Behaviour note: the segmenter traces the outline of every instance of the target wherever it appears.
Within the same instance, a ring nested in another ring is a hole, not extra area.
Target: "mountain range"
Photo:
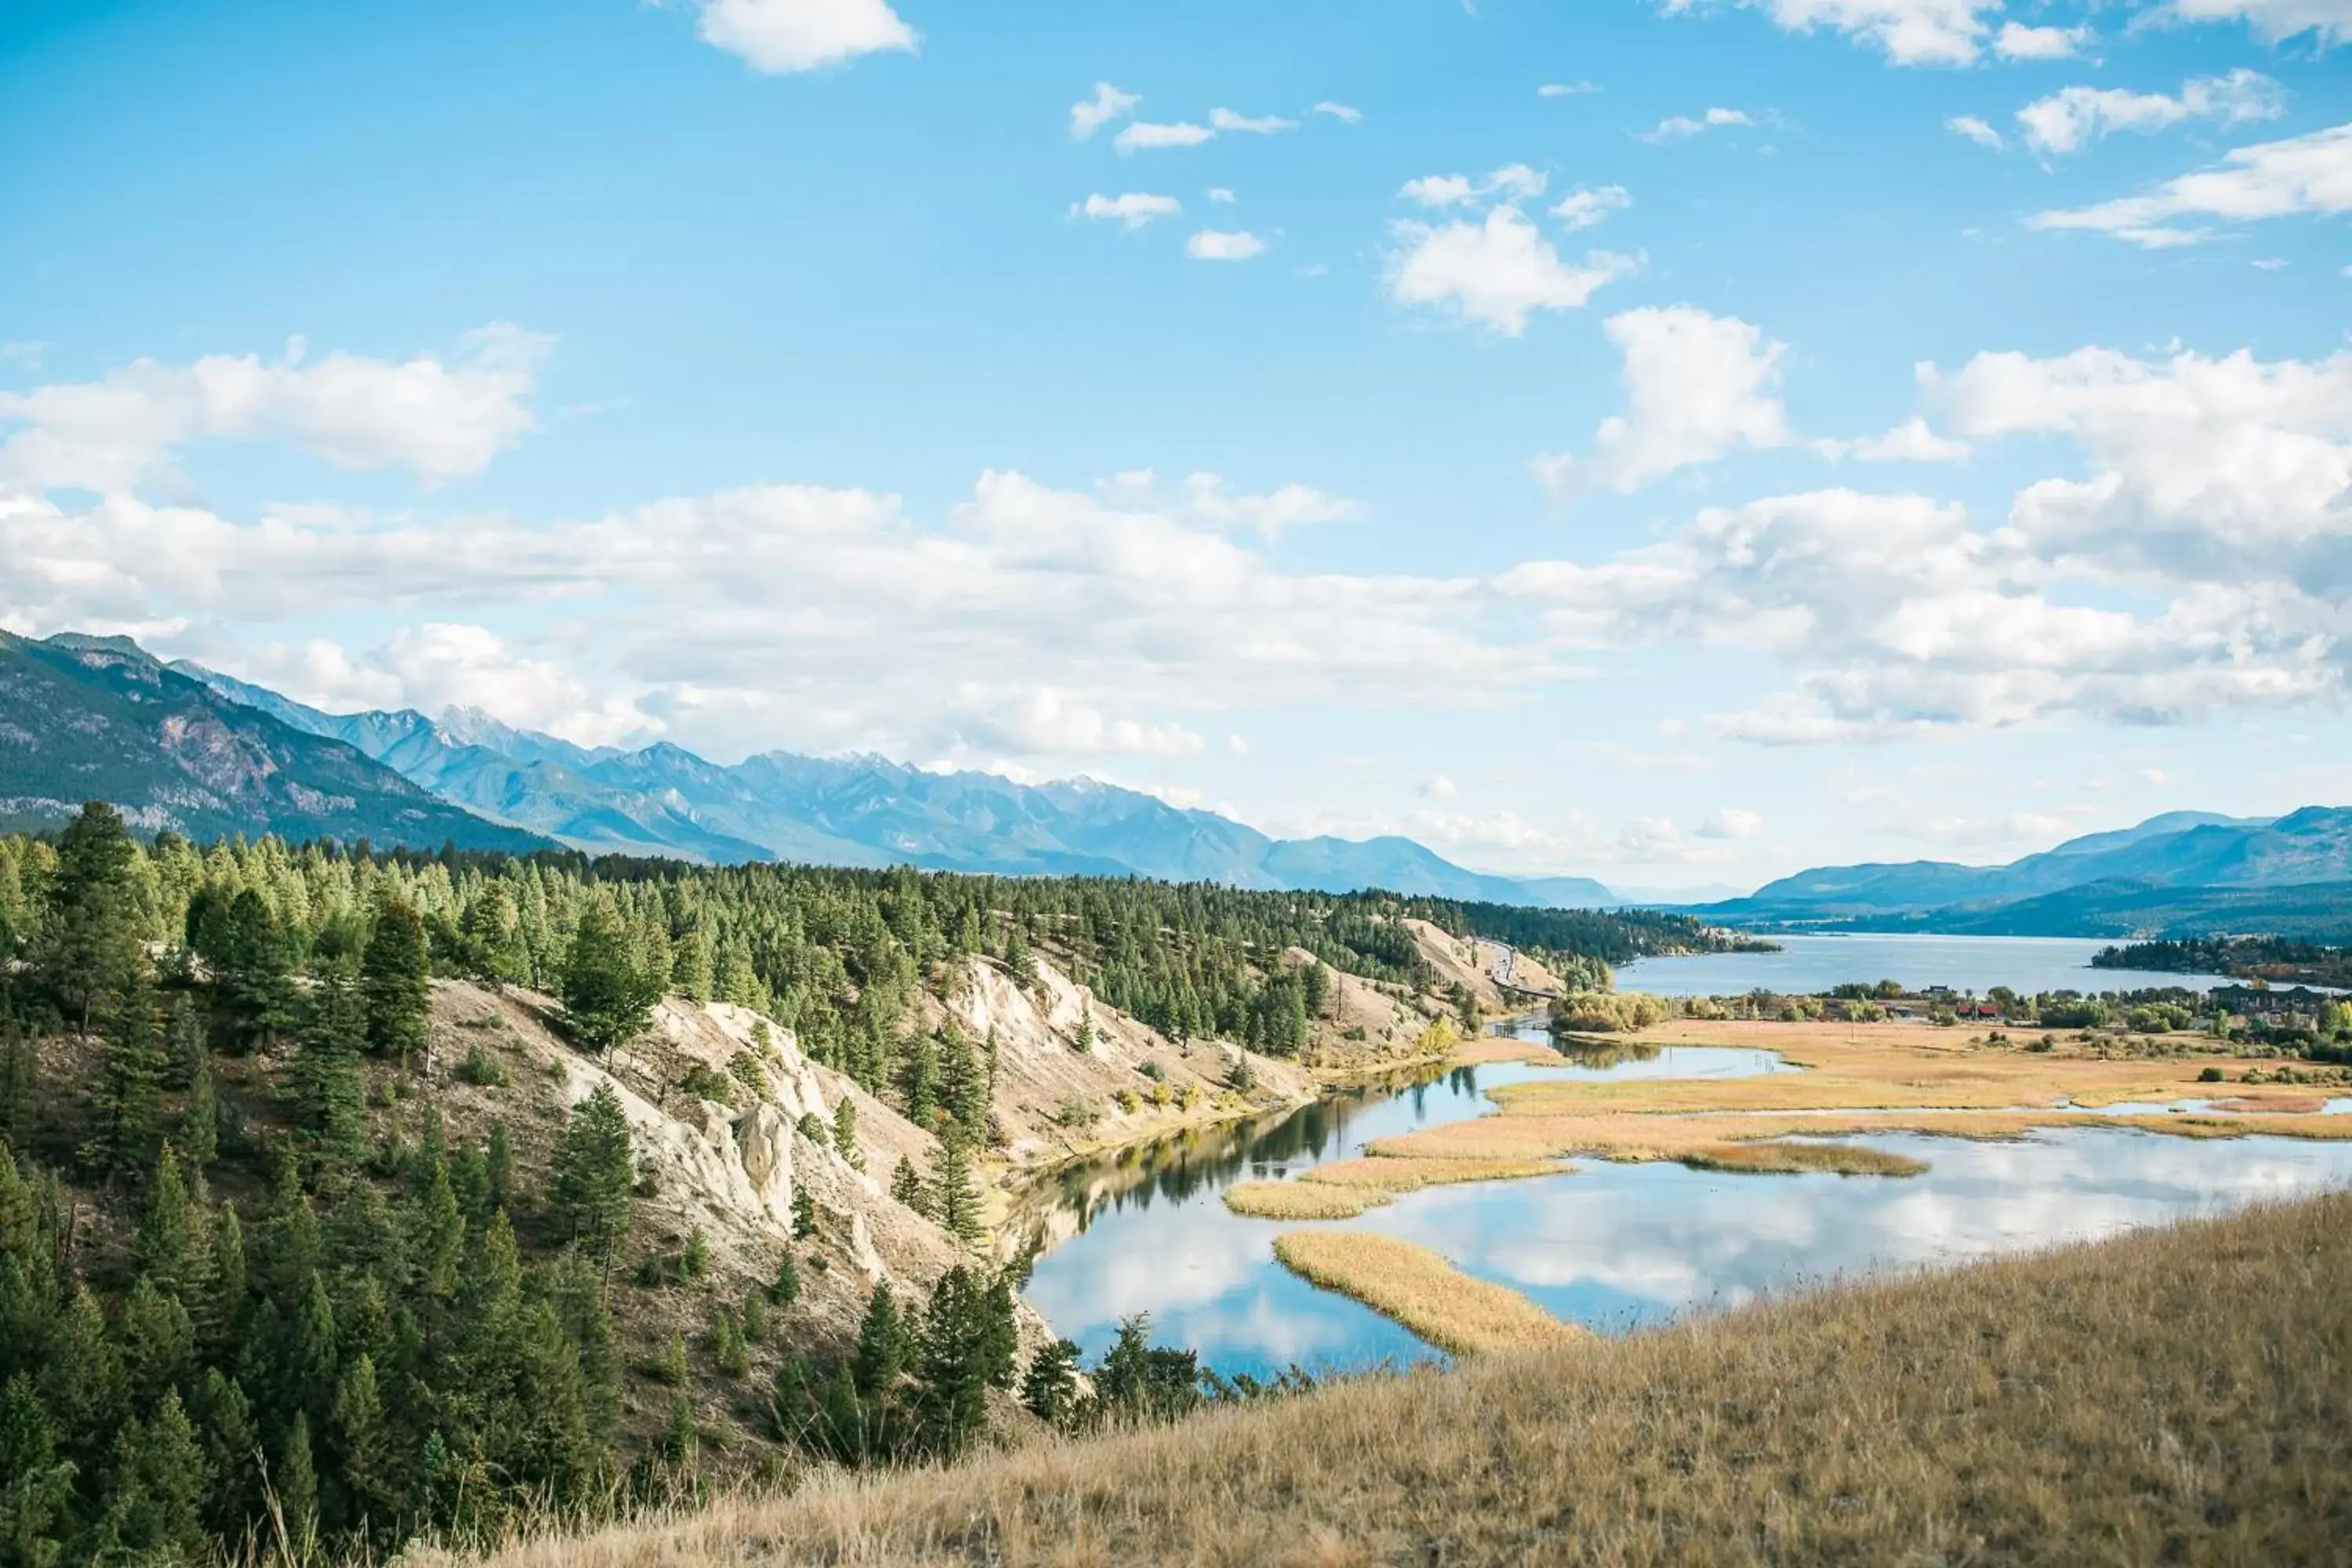
[[[1953,934],[2181,936],[2253,931],[2352,941],[2352,808],[2311,806],[2274,818],[2236,818],[2199,812],[2167,813],[2128,828],[2082,837],[2003,866],[1974,866],[1932,861],[1814,868],[1768,884],[1746,898],[1698,906],[1695,911],[1732,924],[1828,930],[1931,931]]]
[[[1083,778],[1028,785],[982,772],[936,773],[872,755],[824,759],[775,751],[721,766],[673,744],[593,749],[504,724],[478,710],[453,709],[436,718],[410,710],[335,715],[184,660],[163,665],[128,639],[63,635],[38,641],[0,634],[0,827],[52,827],[92,795],[115,802],[146,830],[171,827],[194,837],[242,832],[523,850],[558,847],[718,863],[781,860],[859,867],[895,865],[1004,874],[1084,874],[1214,881],[1244,888],[1342,891],[1370,887],[1473,900],[1588,908],[1623,903],[1601,883],[1582,878],[1514,879],[1466,870],[1406,837],[1281,839],[1211,812],[1174,807],[1152,795]]]

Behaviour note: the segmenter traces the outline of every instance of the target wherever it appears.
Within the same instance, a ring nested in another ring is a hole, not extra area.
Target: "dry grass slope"
[[[1483,1358],[1454,1372],[1339,1386],[1302,1399],[1093,1442],[1055,1443],[938,1472],[820,1480],[792,1498],[733,1501],[666,1521],[522,1544],[490,1558],[500,1568],[698,1568],[717,1564],[1507,1563],[2340,1563],[2352,1513],[2352,1196],[2340,1195],[1905,1281],[1844,1288],[1595,1348],[1578,1344]]]
[[[1586,1330],[1564,1323],[1510,1289],[1465,1274],[1441,1255],[1416,1244],[1384,1235],[1346,1231],[1290,1232],[1275,1239],[1276,1259],[1309,1282],[1349,1297],[1391,1319],[1437,1347],[1461,1354],[1483,1353],[1591,1337]]]

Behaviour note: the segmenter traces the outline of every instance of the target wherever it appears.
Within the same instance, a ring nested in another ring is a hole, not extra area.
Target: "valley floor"
[[[1457,1370],[1363,1382],[1108,1439],[1052,1442],[937,1471],[821,1479],[789,1498],[725,1500],[704,1510],[574,1538],[543,1537],[476,1561],[503,1568],[778,1563],[1287,1563],[2189,1562],[2291,1563],[2340,1561],[2352,1520],[2352,1194],[1925,1277],[1840,1288],[1620,1341],[1587,1340],[1477,1359]]]

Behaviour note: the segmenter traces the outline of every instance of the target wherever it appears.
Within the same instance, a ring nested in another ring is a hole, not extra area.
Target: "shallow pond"
[[[1424,1189],[1337,1226],[1393,1234],[1434,1248],[1468,1271],[1522,1290],[1561,1317],[1616,1331],[1836,1277],[1947,1263],[2053,1242],[2091,1238],[2167,1219],[2352,1184],[2352,1144],[2279,1139],[2193,1140],[2086,1126],[1999,1143],[1890,1134],[1860,1141],[1928,1162],[1927,1174],[1906,1179],[1707,1173],[1672,1164],[1620,1165],[1588,1161],[1566,1176]],[[1454,1068],[1425,1082],[1363,1089],[1255,1124],[1213,1130],[1070,1170],[1030,1196],[1022,1216],[1049,1241],[1024,1296],[1062,1332],[1098,1355],[1124,1315],[1150,1310],[1159,1342],[1190,1345],[1220,1371],[1264,1373],[1291,1363],[1336,1368],[1430,1358],[1438,1352],[1370,1310],[1298,1281],[1272,1258],[1272,1238],[1301,1222],[1240,1218],[1223,1205],[1222,1189],[1236,1181],[1276,1178],[1355,1153],[1373,1139],[1489,1112],[1488,1089],[1536,1077],[1700,1077],[1788,1070],[1769,1051],[1675,1047],[1562,1068],[1511,1063]]]
[[[2223,977],[2090,968],[2091,956],[2110,943],[2101,939],[1852,934],[1775,936],[1780,952],[1721,953],[1643,960],[1618,968],[1620,988],[1675,996],[1738,994],[1757,988],[1803,994],[1825,991],[1840,984],[1893,979],[1916,989],[1937,984],[1980,995],[2000,984],[2024,994],[2067,989],[2087,993],[2180,986],[2201,991],[2231,983]]]

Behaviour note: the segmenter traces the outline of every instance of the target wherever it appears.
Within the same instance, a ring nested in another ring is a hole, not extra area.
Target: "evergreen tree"
[[[928,1215],[931,1213],[929,1194],[911,1162],[907,1156],[902,1155],[894,1169],[889,1190],[894,1199],[918,1214]]]
[[[852,1371],[857,1394],[869,1398],[888,1390],[909,1367],[914,1351],[887,1279],[877,1282],[863,1319]]]
[[[628,931],[604,900],[598,898],[586,903],[563,961],[559,982],[565,1027],[585,1047],[602,1055],[635,1037],[649,1025],[652,1006],[660,997],[659,983],[643,973]]]
[[[857,1116],[855,1102],[845,1093],[836,1102],[833,1118],[833,1141],[835,1148],[854,1169],[861,1171],[865,1168],[865,1160],[859,1144]]]
[[[210,1481],[210,1465],[175,1391],[167,1391],[151,1418],[124,1426],[116,1443],[93,1554],[100,1562],[194,1562],[201,1559],[208,1547],[203,1515]]]
[[[793,1232],[794,1239],[807,1239],[814,1235],[817,1227],[815,1208],[813,1197],[805,1184],[795,1184],[792,1203]]]
[[[210,1167],[217,1157],[220,1118],[219,1105],[208,1057],[196,1061],[174,1131],[175,1142],[185,1151],[191,1169],[200,1173]]]
[[[196,1227],[188,1192],[173,1146],[168,1142],[162,1146],[132,1255],[139,1274],[176,1298],[189,1279],[205,1241]]]
[[[271,1046],[295,1021],[299,997],[293,978],[293,954],[289,938],[258,892],[249,887],[237,891],[223,907],[216,900],[199,921],[199,951],[206,958],[214,990],[227,1015],[235,1047],[241,1052]]]
[[[308,1560],[317,1534],[319,1489],[307,1413],[296,1411],[282,1444],[278,1463],[272,1468],[270,1479],[289,1556],[296,1561]]]
[[[796,1300],[800,1293],[800,1284],[795,1262],[789,1249],[782,1258],[778,1271],[767,1291],[770,1300],[779,1306],[789,1307]]]
[[[948,1113],[974,1142],[984,1139],[990,1105],[987,1075],[969,1037],[951,1027],[942,1035],[939,1050],[940,1100]]]
[[[136,878],[136,846],[113,806],[91,800],[60,836],[32,952],[36,976],[79,1033],[86,1037],[126,993],[144,984],[147,968]]]
[[[513,1195],[514,1155],[505,1120],[499,1119],[493,1121],[484,1147],[483,1163],[489,1200],[494,1208],[504,1212],[511,1207]]]
[[[155,1144],[157,1101],[164,1067],[152,994],[142,980],[134,979],[113,999],[105,1021],[102,1050],[89,1097],[89,1137],[82,1152],[86,1162],[110,1180],[145,1169]]]
[[[961,1133],[942,1140],[930,1211],[940,1224],[968,1247],[977,1247],[988,1234],[980,1214],[982,1199],[971,1172],[969,1148]]]
[[[286,1068],[281,1093],[308,1169],[315,1175],[350,1170],[365,1152],[364,1090],[360,1058],[367,1043],[368,1016],[356,978],[345,963],[322,964],[304,1006],[296,1048]]]
[[[605,1258],[629,1230],[633,1211],[635,1159],[626,1114],[611,1084],[602,1083],[574,1109],[554,1154],[552,1197],[556,1215],[567,1237]]]
[[[908,1119],[920,1127],[929,1128],[938,1106],[939,1073],[938,1053],[931,1035],[920,1032],[909,1042],[901,1075],[901,1088],[905,1097]]]
[[[1080,1346],[1064,1338],[1041,1348],[1033,1358],[1023,1382],[1021,1396],[1024,1405],[1040,1419],[1058,1429],[1067,1429],[1075,1415],[1077,1392],[1076,1371]]]
[[[404,898],[388,895],[378,903],[361,965],[360,987],[363,999],[368,1048],[375,1055],[406,1064],[424,1050],[429,1039],[429,952],[424,925],[414,907]]]
[[[47,1568],[59,1560],[69,1521],[77,1468],[70,1459],[59,1458],[48,1418],[28,1379],[18,1373],[0,1388],[0,1561],[16,1568]]]

